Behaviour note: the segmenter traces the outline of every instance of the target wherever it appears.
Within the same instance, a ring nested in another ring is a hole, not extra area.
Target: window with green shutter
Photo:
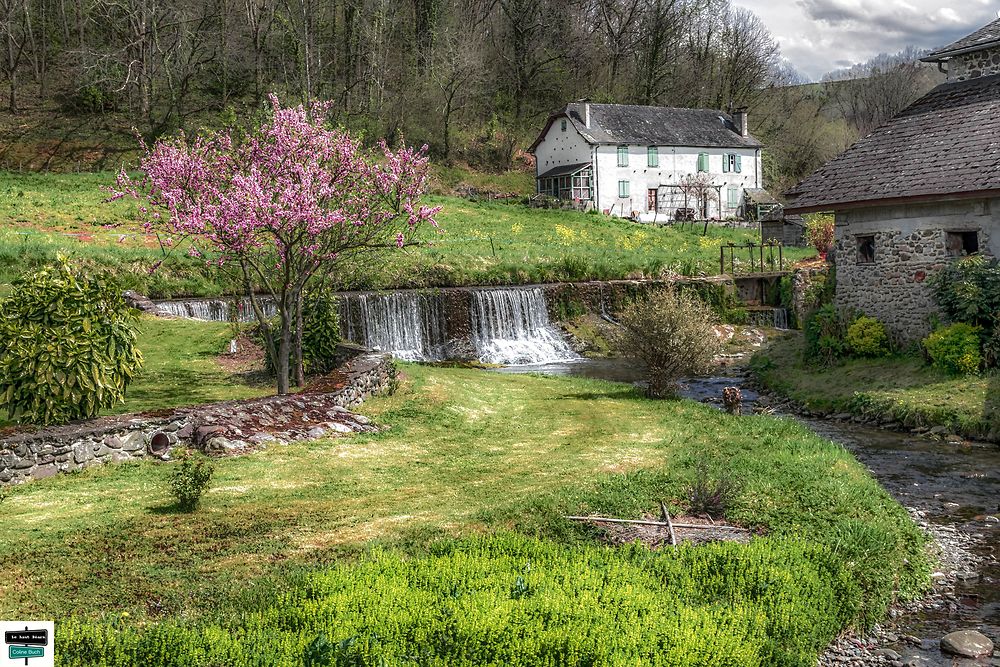
[[[698,172],[709,172],[709,157],[708,153],[700,153],[698,156]]]
[[[735,161],[734,170],[737,173],[741,173],[741,155],[735,153],[734,157]]]
[[[729,188],[727,194],[727,203],[729,208],[737,208],[739,205],[739,201],[738,196],[739,192],[738,188]]]
[[[659,167],[658,156],[658,147],[654,146],[649,146],[647,149],[647,167]]]
[[[617,150],[618,162],[618,167],[626,167],[629,165],[628,146],[619,146]]]
[[[619,192],[619,198],[628,198],[630,195],[630,182],[626,180],[622,180],[618,182]]]
[[[723,154],[722,159],[722,169],[723,173],[728,173],[730,170],[730,158],[733,157],[729,154]]]

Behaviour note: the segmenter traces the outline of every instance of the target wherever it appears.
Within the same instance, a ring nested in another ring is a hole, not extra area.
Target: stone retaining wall
[[[68,425],[0,435],[0,484],[10,484],[48,477],[60,472],[70,472],[100,464],[151,458],[165,460],[174,446],[181,444],[194,447],[210,455],[239,454],[276,443],[319,438],[328,435],[375,431],[366,418],[350,412],[370,396],[393,390],[397,374],[390,356],[366,352],[359,354],[313,386],[297,394],[211,404],[156,413],[113,416]]]

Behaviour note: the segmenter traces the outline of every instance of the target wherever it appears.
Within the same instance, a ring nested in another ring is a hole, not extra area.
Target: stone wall
[[[949,61],[947,65],[949,82],[962,81],[1000,73],[1000,49],[995,48],[985,50],[956,57]]]
[[[179,444],[194,447],[210,455],[238,454],[264,447],[269,443],[284,443],[333,435],[376,430],[365,417],[350,412],[369,397],[393,389],[397,373],[389,355],[356,351],[354,356],[337,370],[298,394],[219,403],[146,414],[113,416],[67,425],[0,435],[0,484],[10,484],[48,477],[60,472],[70,472],[101,464],[150,458],[168,460],[171,448]]]
[[[948,231],[978,231],[980,252],[996,255],[1000,241],[1000,199],[984,199],[926,204],[915,204],[851,210],[838,213],[836,219],[834,254],[836,266],[836,302],[839,306],[860,311],[883,321],[897,341],[905,344],[919,340],[930,331],[932,319],[937,309],[929,279],[954,258],[945,248]],[[861,263],[858,254],[858,236],[874,235],[874,263]]]

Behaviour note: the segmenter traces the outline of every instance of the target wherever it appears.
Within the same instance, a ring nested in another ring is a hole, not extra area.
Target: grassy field
[[[897,422],[912,428],[942,426],[965,437],[983,438],[992,433],[1000,437],[1000,425],[993,422],[1000,413],[989,405],[1000,393],[1000,376],[995,374],[969,377],[948,375],[931,367],[918,357],[900,356],[881,359],[853,359],[829,368],[808,365],[803,360],[804,340],[801,334],[791,334],[772,343],[769,348],[757,354],[751,367],[767,387],[811,409],[837,413],[849,413]]]
[[[690,275],[719,273],[719,245],[730,242],[743,243],[759,236],[753,231],[711,226],[706,237],[697,230],[646,226],[594,214],[530,209],[516,204],[493,204],[437,195],[427,198],[430,204],[441,206],[440,231],[427,227],[422,235],[426,245],[389,254],[385,261],[351,272],[348,288],[428,287],[479,284],[508,284],[635,277],[660,277],[671,272]],[[103,188],[113,182],[113,174],[5,174],[0,174],[0,284],[7,283],[21,271],[47,263],[59,252],[69,253],[83,263],[112,270],[127,287],[155,297],[222,295],[229,287],[227,281],[200,262],[175,252],[152,274],[149,269],[163,257],[158,240],[143,233],[132,221],[133,204],[122,201],[106,203]],[[520,189],[523,175],[482,177],[485,183]],[[452,184],[463,179],[463,172],[441,168],[441,179]],[[788,249],[785,256],[792,261],[812,254],[804,249]]]
[[[550,591],[531,602],[536,625],[524,625],[524,645],[536,646],[532,633],[545,632],[548,604],[576,608],[584,598],[614,610],[632,595],[653,613],[688,619],[697,644],[722,634],[748,638],[740,664],[814,664],[816,651],[846,624],[876,621],[896,594],[912,595],[922,586],[928,571],[920,534],[901,508],[846,451],[790,421],[767,417],[732,417],[695,402],[651,402],[626,385],[574,379],[489,374],[483,371],[405,365],[402,387],[394,396],[371,400],[363,411],[385,427],[381,434],[276,446],[250,456],[222,459],[202,509],[189,516],[174,513],[167,487],[171,466],[149,463],[95,468],[14,488],[4,500],[0,531],[0,617],[53,617],[64,623],[76,663],[126,665],[162,646],[173,647],[174,664],[213,664],[204,645],[214,637],[235,656],[258,651],[250,638],[268,635],[266,664],[301,664],[302,651],[323,630],[339,641],[354,627],[370,648],[373,633],[401,638],[393,650],[437,646],[418,632],[450,633],[435,596],[455,596],[446,578],[464,571],[484,591],[515,586],[508,562],[539,565],[524,585]],[[752,545],[616,556],[593,545],[593,533],[560,518],[562,514],[596,512],[637,518],[664,500],[677,512],[685,509],[684,490],[702,461],[716,475],[735,474],[744,484],[728,518],[766,533]],[[513,631],[524,608],[510,596],[484,593],[470,602],[479,618],[505,618],[498,626]],[[591,631],[608,655],[614,623],[586,605]],[[363,554],[372,544],[390,549],[374,569]],[[609,581],[593,570],[604,561],[626,573]],[[399,580],[385,579],[411,557],[415,565]],[[563,570],[587,574],[567,588]],[[438,538],[459,539],[450,548],[434,547]],[[413,615],[391,613],[409,599]],[[436,558],[459,558],[463,567],[443,565]],[[660,646],[683,641],[656,634]],[[707,655],[688,664],[720,664]],[[632,576],[639,571],[662,573],[652,579]],[[793,629],[797,640],[781,641]]]

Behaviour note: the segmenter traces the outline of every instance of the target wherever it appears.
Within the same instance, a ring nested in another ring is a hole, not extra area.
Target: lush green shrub
[[[502,665],[510,667],[544,665],[657,665],[771,667],[815,665],[816,655],[849,621],[860,603],[860,590],[830,549],[774,538],[760,538],[747,545],[729,543],[654,552],[638,544],[619,548],[573,546],[510,535],[500,535],[435,544],[428,555],[410,558],[393,551],[376,551],[355,562],[304,575],[273,603],[212,622],[171,620],[147,626],[118,626],[69,619],[59,625],[61,665],[225,665],[233,667],[248,665]]]
[[[335,367],[337,359],[337,349],[340,342],[339,311],[337,298],[328,291],[306,293],[304,300],[302,348],[303,361],[306,372],[313,373],[327,373]]]
[[[933,365],[939,369],[954,373],[969,374],[977,372],[981,365],[980,340],[981,328],[964,323],[955,323],[936,330],[923,340],[924,347]]]
[[[944,314],[949,320],[982,327],[987,334],[995,328],[1000,317],[1000,260],[979,255],[973,255],[951,263],[934,276],[933,283],[936,299]]]
[[[806,348],[806,358],[826,365],[832,364],[847,353],[848,347],[845,339],[850,322],[848,317],[833,304],[828,303],[815,310],[807,319],[805,330]]]
[[[50,424],[94,417],[101,411],[123,401],[125,390],[141,367],[142,357],[136,346],[138,315],[125,302],[118,286],[106,277],[88,277],[62,259],[55,265],[18,279],[13,283],[10,296],[0,303],[0,409],[6,409],[10,418],[25,423]]]
[[[620,327],[612,337],[612,344],[620,355],[643,362],[647,369],[648,395],[655,398],[676,397],[678,380],[682,377],[706,373],[721,348],[720,340],[713,330],[714,315],[712,309],[690,290],[656,291],[649,296],[631,301],[624,306],[618,316]]]
[[[845,341],[852,354],[863,357],[880,357],[887,356],[891,351],[890,341],[885,325],[875,318],[865,316],[861,316],[848,326]]]
[[[209,486],[214,470],[213,464],[204,456],[183,451],[180,455],[180,461],[173,469],[170,483],[171,491],[176,500],[177,509],[184,512],[191,512],[198,508],[201,497]]]

